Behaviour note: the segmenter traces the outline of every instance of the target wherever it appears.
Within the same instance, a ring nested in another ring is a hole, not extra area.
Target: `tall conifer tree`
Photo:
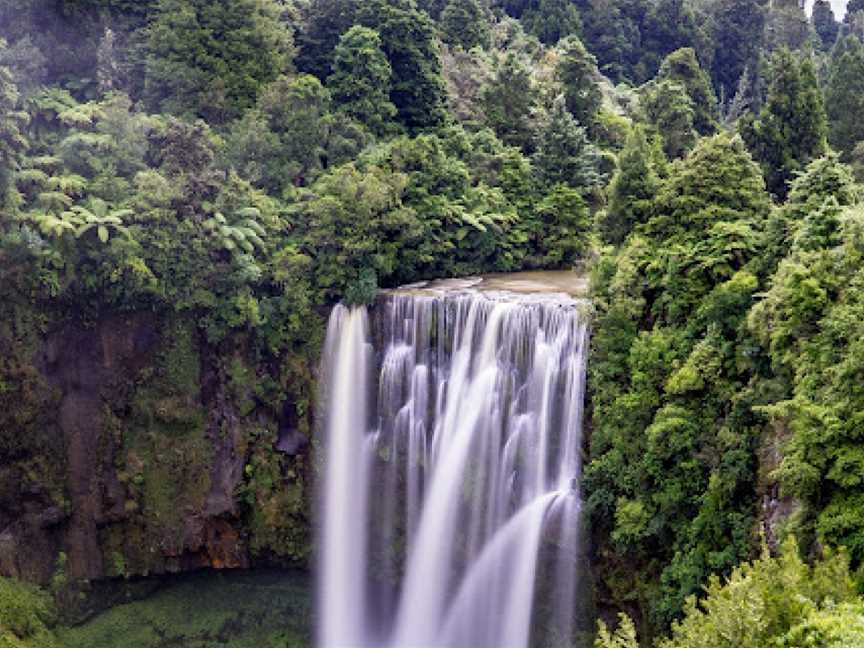
[[[482,3],[478,0],[449,0],[441,14],[441,27],[443,34],[443,38],[450,46],[459,46],[466,50],[476,47],[487,47],[490,40],[489,17]]]
[[[396,115],[396,109],[390,101],[389,96],[391,81],[391,68],[381,48],[381,40],[376,32],[368,28],[356,25],[342,35],[334,55],[333,72],[327,83],[334,104],[351,117],[364,124],[374,132],[382,133],[388,121]]]
[[[614,176],[609,189],[609,202],[608,207],[599,223],[600,233],[605,241],[615,244],[622,243],[635,225],[646,222],[650,214],[651,206],[659,185],[659,178],[652,160],[652,151],[644,130],[641,126],[637,126],[629,133],[625,147],[619,155],[619,168]]]
[[[800,60],[787,49],[782,47],[773,58],[767,99],[758,117],[742,120],[740,130],[755,159],[761,164],[769,191],[781,199],[786,197],[789,182],[813,160],[824,154],[826,150],[827,123],[823,99],[818,87],[812,59],[808,55]]]
[[[839,25],[835,19],[834,13],[828,0],[816,0],[813,6],[811,19],[813,24],[814,29],[819,37],[821,44],[823,50],[830,50],[836,41],[839,30]]]
[[[445,106],[445,90],[436,40],[435,26],[427,14],[419,10],[414,0],[369,0],[363,3],[358,13],[358,22],[377,31],[381,37],[382,47],[392,68],[392,84],[390,98],[397,109],[399,120],[410,128],[422,128],[438,126],[444,123],[446,115]]]
[[[717,101],[709,77],[700,66],[694,50],[688,47],[677,50],[666,57],[660,68],[659,78],[679,83],[684,87],[693,104],[693,126],[700,135],[709,135],[715,133],[718,127],[717,116]]]
[[[829,70],[829,77],[825,94],[829,126],[828,136],[832,146],[843,153],[844,159],[848,159],[856,144],[864,139],[864,78],[864,45],[854,36],[847,36],[835,46]]]

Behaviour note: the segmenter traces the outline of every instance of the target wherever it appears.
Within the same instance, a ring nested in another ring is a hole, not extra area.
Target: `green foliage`
[[[853,149],[860,141],[864,140],[864,124],[856,117],[864,108],[864,46],[858,38],[850,35],[845,37],[834,49],[830,62],[828,82],[825,88],[825,101],[828,119],[828,137],[831,145],[843,153],[845,159],[849,159]]]
[[[612,179],[609,189],[609,201],[606,211],[600,215],[598,225],[603,241],[620,245],[636,225],[647,222],[660,181],[656,161],[658,156],[649,143],[643,128],[636,126],[629,134],[624,148],[618,157],[619,167]]]
[[[3,63],[12,68],[16,81],[23,90],[33,90],[41,85],[64,85],[72,91],[86,93],[94,89],[97,47],[102,30],[98,8],[85,2],[75,2],[59,1],[46,4],[41,0],[3,0],[0,4],[0,38],[5,38],[10,44],[9,58]]]
[[[313,182],[328,164],[337,164],[356,155],[367,140],[367,136],[346,112],[331,113],[331,100],[329,92],[314,76],[300,75],[292,78],[281,77],[264,88],[258,102],[258,109],[247,112],[243,119],[235,124],[229,137],[226,157],[235,169],[252,174],[256,184],[274,193],[283,193],[292,185],[305,185]]]
[[[616,82],[625,80],[640,81],[651,76],[638,69],[641,56],[636,44],[641,37],[640,27],[646,6],[646,2],[620,3],[609,6],[601,6],[584,0],[577,3],[583,25],[582,35],[590,50],[597,58],[600,70]]]
[[[766,228],[767,246],[765,261],[766,271],[773,272],[780,261],[793,249],[814,249],[831,247],[840,243],[841,215],[845,208],[858,202],[860,194],[848,167],[840,163],[836,154],[831,153],[810,163],[803,173],[792,182],[790,194],[782,208],[774,210]]]
[[[822,96],[818,88],[813,63],[810,56],[800,58],[793,55],[788,49],[782,48],[773,57],[771,67],[771,78],[766,102],[757,118],[744,121],[740,130],[752,153],[762,166],[769,192],[784,199],[788,191],[788,182],[810,162],[825,153],[827,129],[825,111]]]
[[[711,9],[713,21],[712,37],[713,53],[711,69],[711,76],[722,102],[728,101],[735,95],[738,84],[747,67],[755,64],[763,37],[766,8],[764,3],[759,0],[719,0]]]
[[[589,230],[590,218],[590,211],[580,192],[564,185],[555,185],[549,192],[536,206],[536,216],[539,226],[533,234],[535,254],[535,262],[538,267],[551,268],[570,268],[578,261],[585,258],[588,251],[588,243],[586,234]]]
[[[439,126],[445,122],[444,92],[440,63],[436,46],[434,25],[428,15],[418,10],[413,0],[371,0],[359,4],[358,22],[378,32],[382,41],[382,48],[388,59],[393,73],[390,99],[397,109],[400,122],[411,129]]]
[[[27,119],[27,115],[19,110],[19,98],[18,91],[8,67],[0,65],[0,209],[8,209],[10,205],[10,191],[13,173],[18,169],[21,154],[26,145],[26,140],[22,137],[21,128]],[[0,36],[0,58],[6,50],[6,42]]]
[[[729,569],[750,551],[749,532],[753,520],[752,491],[755,485],[754,418],[747,410],[749,378],[735,348],[746,332],[744,321],[759,284],[750,267],[758,262],[761,243],[758,233],[770,209],[761,175],[739,140],[718,136],[703,140],[685,160],[673,162],[659,185],[648,220],[627,238],[620,252],[598,263],[593,284],[597,314],[590,371],[594,389],[591,458],[585,469],[586,502],[603,549],[599,572],[615,600],[642,605],[651,628],[661,627],[677,616],[686,597],[696,591],[707,574]]]
[[[56,611],[49,595],[35,586],[11,579],[0,577],[0,645],[4,648],[53,648],[60,645],[56,640],[51,630],[56,622]]]
[[[374,269],[366,267],[360,270],[356,280],[349,284],[345,290],[344,297],[344,301],[349,305],[368,305],[372,303],[377,295],[378,287],[377,276]]]
[[[237,211],[234,217],[234,223],[229,223],[223,214],[217,212],[209,219],[203,223],[203,227],[216,237],[221,247],[234,254],[252,254],[257,250],[264,249],[265,245],[263,238],[267,236],[263,227],[255,220],[261,217],[260,211],[252,206]]]
[[[490,38],[489,17],[483,3],[479,0],[449,0],[442,11],[440,20],[444,41],[449,44],[468,50],[474,47],[484,47],[488,45]]]
[[[309,222],[308,242],[316,251],[315,277],[317,283],[328,291],[336,291],[337,295],[360,277],[362,270],[369,269],[384,278],[391,277],[404,267],[399,257],[403,250],[421,237],[422,227],[414,211],[403,204],[403,198],[408,179],[405,175],[388,173],[377,166],[363,172],[354,165],[345,165],[322,177],[311,189],[311,194],[298,205],[298,220]]]
[[[696,48],[702,61],[710,63],[713,54],[707,28],[712,22],[708,11],[715,8],[715,4],[691,3],[681,0],[633,0],[602,3],[579,0],[575,3],[581,17],[582,29],[577,32],[590,52],[596,56],[600,70],[615,83],[624,82],[641,84],[655,76],[664,57],[678,49],[688,47]]]
[[[448,0],[417,0],[417,7],[426,12],[431,17],[437,21],[441,18],[441,13],[446,5]]]
[[[840,626],[845,614],[847,618],[863,604],[855,598],[846,556],[842,552],[828,556],[810,567],[799,558],[797,544],[791,540],[784,544],[778,557],[772,558],[765,548],[759,559],[735,568],[725,582],[714,576],[710,578],[703,598],[697,602],[695,595],[688,600],[683,620],[673,624],[671,637],[659,642],[659,648],[731,648],[735,646],[833,646],[854,645],[854,638],[861,633],[861,619],[846,627]],[[809,639],[798,644],[805,636]]]
[[[581,23],[578,10],[570,0],[534,0],[521,14],[521,21],[529,33],[533,34],[542,42],[548,45],[553,45],[563,38],[579,33]]]
[[[678,83],[684,87],[692,103],[693,115],[693,126],[698,133],[703,136],[712,134],[718,130],[717,115],[717,101],[708,76],[700,66],[694,50],[688,47],[677,50],[667,56],[660,67],[658,78]]]
[[[298,50],[295,62],[297,68],[300,72],[314,75],[322,81],[332,73],[332,54],[342,34],[349,30],[356,22],[358,0],[312,0],[302,6],[302,20],[298,21],[296,39]]]
[[[334,52],[333,73],[328,77],[327,84],[335,105],[351,117],[379,134],[385,131],[388,123],[396,114],[396,108],[389,100],[391,76],[391,67],[381,49],[381,41],[377,33],[367,28],[357,25],[343,34]]]
[[[698,137],[694,124],[695,116],[694,104],[684,85],[674,81],[663,80],[646,85],[643,89],[640,104],[642,105],[647,123],[652,127],[652,132],[662,137],[664,154],[671,159],[680,158],[686,155],[694,146]]]
[[[101,243],[106,244],[111,236],[119,234],[128,237],[130,236],[128,228],[123,225],[123,219],[129,217],[134,213],[129,209],[122,209],[109,212],[107,205],[104,201],[94,199],[89,208],[81,206],[73,206],[71,212],[81,223],[75,232],[76,238],[81,238],[90,232],[94,232]]]
[[[160,0],[155,16],[148,29],[148,45],[146,91],[149,105],[153,108],[174,114],[199,116],[215,123],[223,123],[239,115],[253,103],[262,84],[272,80],[289,69],[294,51],[290,33],[279,19],[279,5],[271,0],[244,0],[228,3],[214,3],[201,0]]]
[[[860,369],[860,340],[861,231],[862,217],[860,207],[845,209],[839,219],[839,231],[821,247],[817,245],[793,251],[779,266],[764,300],[754,308],[749,317],[749,325],[769,353],[774,371],[788,382],[790,394],[762,410],[773,422],[791,431],[776,476],[785,492],[798,498],[805,506],[800,516],[801,524],[816,535],[820,542],[846,546],[856,564],[864,557],[864,518],[860,498],[859,464],[861,460],[857,439],[857,424],[862,398],[855,377]]]
[[[860,600],[850,603],[843,603],[836,606],[828,606],[824,609],[812,612],[805,620],[792,628],[782,639],[780,645],[784,648],[792,648],[796,646],[813,646],[821,648],[842,648],[864,644],[864,604]]]
[[[534,133],[531,121],[532,112],[536,103],[535,92],[529,67],[519,56],[509,52],[503,59],[498,61],[493,79],[484,87],[482,96],[483,110],[486,124],[493,129],[498,137],[507,145],[516,146],[529,153],[533,150]]]
[[[480,127],[484,122],[485,117],[482,104],[483,94],[492,75],[493,57],[487,50],[476,47],[467,51],[459,47],[453,48],[448,47],[441,50],[442,72],[446,87],[448,110],[451,116],[458,123],[470,128]]]
[[[803,49],[814,36],[812,28],[804,7],[794,0],[784,0],[771,4],[767,12],[765,30],[766,34],[765,47],[767,51],[774,51],[781,47],[785,47],[795,50]]]
[[[638,648],[639,644],[638,645],[635,627],[631,619],[626,614],[619,614],[619,626],[615,629],[614,633],[610,633],[605,624],[601,621],[598,622],[598,635],[595,641],[594,648]]]
[[[646,226],[653,236],[668,237],[679,235],[692,239],[701,238],[702,230],[720,221],[759,221],[767,215],[770,204],[764,192],[765,186],[758,169],[740,139],[726,136],[717,136],[701,140],[695,150],[684,160],[673,162],[668,172],[668,178],[662,184],[657,196],[656,215]]]
[[[520,261],[513,244],[520,241],[525,229],[516,227],[519,216],[515,202],[526,200],[516,184],[508,188],[509,181],[520,182],[533,189],[527,164],[513,164],[521,159],[517,153],[503,148],[488,131],[477,134],[472,142],[463,131],[455,129],[445,136],[426,135],[415,138],[401,137],[368,152],[359,162],[333,169],[301,196],[294,207],[296,221],[307,223],[306,240],[310,253],[315,250],[315,281],[329,294],[339,295],[350,286],[353,300],[365,302],[375,282],[387,286],[417,278],[511,268]],[[518,205],[527,212],[525,220],[535,223],[539,213],[533,202]],[[549,205],[549,218],[567,220],[572,212]],[[489,169],[473,177],[468,162],[477,171]],[[562,245],[571,235],[558,234]],[[482,141],[490,145],[489,151],[481,147]]]
[[[566,97],[562,94],[557,97],[538,135],[534,160],[541,181],[548,185],[563,184],[587,192],[601,183],[602,178],[599,172],[599,152],[589,141],[585,128],[581,127],[566,107]]]
[[[593,124],[601,103],[601,95],[597,82],[598,71],[595,57],[588,52],[580,40],[575,35],[565,39],[559,46],[560,53],[556,68],[556,76],[562,87],[567,110],[572,114],[580,125],[589,127]]]
[[[840,27],[836,20],[830,3],[826,0],[816,0],[813,5],[811,18],[814,29],[819,37],[821,48],[826,51],[831,49],[836,42]]]
[[[659,0],[655,3],[649,3],[644,19],[640,26],[642,41],[640,45],[640,61],[637,66],[635,82],[645,80],[655,73],[659,66],[663,75],[661,61],[680,58],[682,51],[698,49],[703,60],[710,61],[711,57],[704,28],[699,24],[705,22],[704,9],[697,4],[679,0]],[[678,62],[684,62],[688,67],[693,64],[686,59],[690,56],[685,54]],[[695,103],[699,105],[699,98],[691,94]]]

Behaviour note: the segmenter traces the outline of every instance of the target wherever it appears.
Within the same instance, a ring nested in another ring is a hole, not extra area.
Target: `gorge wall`
[[[300,355],[284,358],[263,356],[238,334],[212,347],[198,331],[194,319],[140,312],[102,316],[89,323],[48,324],[23,310],[17,320],[0,325],[0,574],[45,584],[55,578],[75,580],[162,573],[202,567],[243,567],[257,563],[304,563],[309,552],[307,500],[308,438],[313,365]]]
[[[17,308],[14,317],[0,319],[0,574],[42,584],[173,572],[201,568],[238,568],[267,564],[308,564],[311,552],[311,506],[313,390],[326,313],[313,323],[307,346],[279,355],[268,355],[247,336],[236,332],[215,346],[209,342],[194,317],[145,312],[106,315],[65,323],[30,308]],[[591,558],[597,574],[596,608],[608,620],[622,607],[639,619],[644,602],[629,598],[632,588],[611,589],[621,572],[612,570],[600,538],[595,538]],[[764,501],[780,503],[781,508],[766,506],[756,523],[770,531],[789,514],[786,505],[766,492]],[[614,329],[601,319],[595,332],[601,336]],[[592,415],[586,419],[586,441],[590,442]],[[759,462],[768,465],[777,458],[765,456]],[[626,571],[633,565],[621,562],[617,566]]]

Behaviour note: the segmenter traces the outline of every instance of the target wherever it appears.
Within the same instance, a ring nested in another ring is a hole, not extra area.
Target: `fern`
[[[75,174],[60,176],[53,176],[47,179],[47,187],[52,190],[61,192],[67,195],[80,196],[83,192],[87,185],[87,180],[82,176]]]
[[[31,166],[35,168],[50,170],[59,166],[62,164],[62,160],[58,157],[49,155],[45,155],[41,156],[37,156],[29,159],[28,161]]]
[[[36,212],[28,215],[28,219],[34,222],[43,234],[56,238],[61,238],[68,234],[74,234],[77,230],[81,223],[75,214],[68,212],[64,212],[59,215],[48,212]]]
[[[212,217],[204,222],[203,226],[213,237],[217,239],[222,248],[234,254],[240,252],[252,255],[256,250],[263,250],[265,246],[263,238],[266,234],[265,230],[257,221],[260,216],[260,211],[252,206],[238,210],[234,215],[240,219],[235,223],[231,225],[224,215],[218,212]]]
[[[57,115],[64,125],[75,128],[85,128],[91,126],[95,120],[101,117],[104,114],[98,104],[90,103],[85,104],[80,104],[62,111]]]
[[[72,198],[61,192],[57,191],[46,191],[38,194],[37,201],[40,206],[50,211],[57,211],[71,206],[73,202]]]
[[[66,149],[73,150],[78,148],[103,149],[109,148],[112,142],[109,136],[100,134],[85,132],[74,132],[61,142],[62,149]]]
[[[16,180],[19,186],[26,185],[33,185],[41,187],[45,186],[49,179],[49,176],[42,170],[34,168],[28,168],[17,173]]]
[[[75,232],[76,238],[81,238],[91,230],[95,230],[98,238],[102,243],[107,243],[113,233],[122,235],[130,239],[131,235],[127,227],[123,223],[123,219],[135,214],[132,209],[120,209],[109,212],[107,204],[100,200],[92,200],[89,207],[78,206],[72,207],[71,212],[66,212],[72,219],[76,219],[79,224]]]

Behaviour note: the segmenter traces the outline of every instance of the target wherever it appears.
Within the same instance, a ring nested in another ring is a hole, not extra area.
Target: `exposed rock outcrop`
[[[167,321],[150,312],[106,316],[94,324],[68,323],[40,337],[30,359],[29,407],[33,412],[0,420],[18,428],[5,434],[12,440],[39,432],[43,445],[5,443],[0,449],[0,574],[46,583],[61,570],[64,578],[78,580],[205,568],[248,567],[258,554],[284,561],[302,561],[309,549],[295,539],[307,537],[304,455],[309,422],[298,415],[292,400],[268,403],[254,389],[272,367],[255,366],[241,339],[223,343],[218,349],[209,347],[190,321]],[[293,437],[291,454],[277,448],[281,429],[291,427]],[[277,542],[286,525],[291,526],[292,543]],[[23,360],[0,369],[11,373],[28,363]],[[282,490],[300,497],[280,497]],[[266,514],[256,508],[268,506]]]

